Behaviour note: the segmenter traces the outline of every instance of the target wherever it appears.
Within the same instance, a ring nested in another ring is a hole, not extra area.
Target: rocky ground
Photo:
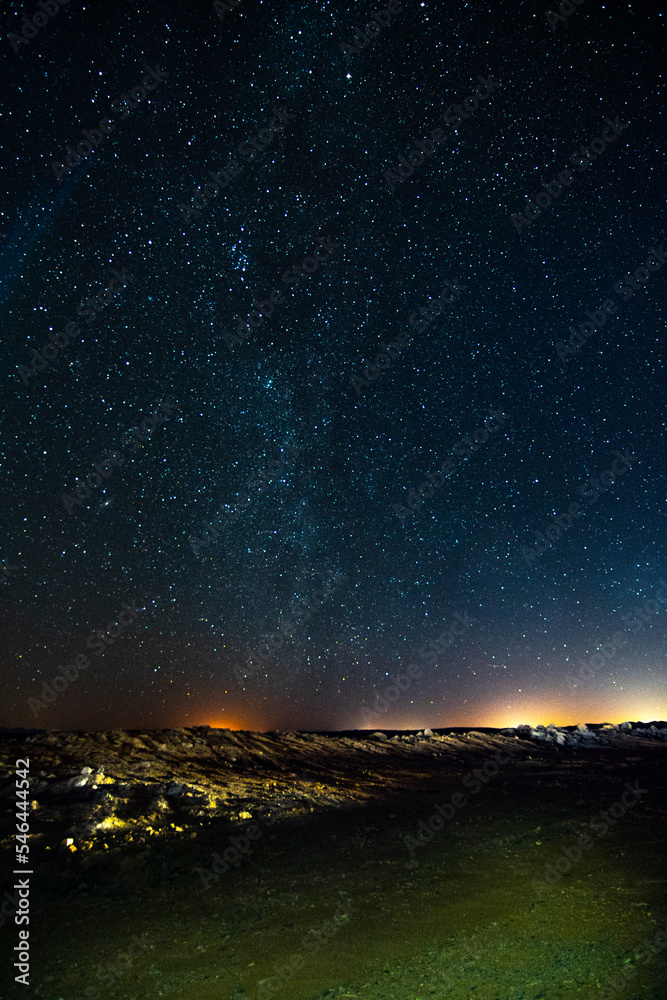
[[[146,844],[155,837],[185,839],[213,819],[242,824],[251,816],[265,821],[299,817],[326,810],[377,802],[417,790],[441,772],[464,765],[468,768],[510,742],[521,745],[520,756],[527,759],[543,748],[549,760],[563,747],[587,749],[646,747],[646,740],[667,739],[667,726],[651,725],[622,730],[618,727],[543,728],[494,731],[426,731],[428,735],[395,733],[356,734],[258,733],[197,727],[179,730],[87,732],[37,732],[24,739],[0,730],[0,796],[12,795],[15,758],[30,757],[31,848],[35,853],[66,848],[71,852],[106,849],[131,843]],[[10,826],[0,848],[8,845],[13,832]]]
[[[617,726],[371,734],[255,733],[203,728],[150,731],[0,733],[0,849],[1,943],[15,945],[13,880],[14,762],[28,758],[30,778],[31,934],[31,986],[0,987],[0,1000],[33,993],[44,1000],[175,997],[228,1000],[310,1000],[335,996],[383,1000],[474,997],[491,1000],[604,996],[605,978],[630,967],[634,976],[614,987],[614,997],[667,997],[667,947],[641,963],[635,949],[665,926],[664,764],[667,757],[667,724]],[[582,830],[592,842],[566,868]],[[634,800],[627,787],[642,789]]]

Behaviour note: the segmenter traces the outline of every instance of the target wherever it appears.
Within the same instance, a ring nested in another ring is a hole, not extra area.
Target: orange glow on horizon
[[[201,705],[178,725],[207,725],[214,729],[263,733],[270,731],[299,731],[392,730],[405,731],[491,728],[496,729],[515,728],[520,725],[565,727],[588,723],[595,725],[606,723],[619,724],[625,721],[644,723],[667,720],[667,704],[662,690],[646,685],[633,691],[620,689],[602,692],[592,686],[573,694],[566,691],[525,691],[517,696],[513,691],[495,698],[492,703],[479,698],[450,706],[432,704],[419,709],[415,704],[389,708],[384,712],[373,713],[354,711],[346,712],[342,706],[336,717],[318,711],[281,713],[247,711],[245,706],[231,705],[224,707],[226,699],[211,699],[211,703]]]
[[[213,729],[226,729],[234,731],[260,732],[272,726],[264,727],[264,720],[259,713],[238,704],[230,704],[225,691],[223,696],[215,695],[205,701],[201,700],[193,706],[188,706],[186,721],[180,721],[179,726],[208,726]]]
[[[501,729],[506,728],[515,728],[520,725],[525,724],[532,726],[553,724],[558,727],[574,725],[587,722],[596,723],[599,710],[589,710],[585,705],[575,711],[571,710],[528,707],[524,710],[511,708],[499,709],[488,714],[480,725]],[[618,721],[605,716],[598,721],[602,722],[613,722]],[[620,722],[625,721],[625,717],[617,720]]]
[[[408,731],[429,728],[433,730],[489,728],[497,729],[514,728],[520,725],[529,725],[534,728],[538,725],[564,727],[587,723],[598,725],[606,723],[619,724],[625,721],[648,723],[655,721],[667,721],[667,703],[653,693],[643,697],[625,697],[620,690],[603,701],[597,692],[589,691],[579,699],[549,697],[541,701],[534,697],[524,703],[505,704],[489,707],[480,704],[466,706],[450,712],[437,711],[433,708],[418,712],[403,713],[387,711],[377,715],[374,720],[366,714],[352,721],[349,728]]]
[[[199,724],[203,725],[207,725],[213,728],[229,729],[235,731],[245,730],[256,731],[255,727],[247,723],[242,722],[235,718],[227,719],[223,717],[213,720],[207,719]]]
[[[480,714],[477,725],[494,728],[513,728],[522,724],[527,724],[532,726],[553,724],[558,727],[576,725],[580,723],[601,724],[605,723],[618,724],[626,721],[645,722],[665,720],[667,709],[665,704],[646,705],[646,702],[620,707],[611,703],[608,707],[600,706],[599,701],[592,699],[577,706],[568,707],[564,706],[554,709],[530,705],[523,709],[503,708]]]

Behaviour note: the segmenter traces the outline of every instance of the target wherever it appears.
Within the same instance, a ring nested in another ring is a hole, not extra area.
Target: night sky
[[[558,19],[544,5],[396,3],[271,2],[124,4],[36,1],[4,13],[0,249],[2,386],[0,584],[0,725],[72,729],[206,725],[253,729],[410,728],[664,719],[667,570],[664,541],[665,455],[663,350],[667,267],[664,154],[664,17],[647,6],[586,0]]]

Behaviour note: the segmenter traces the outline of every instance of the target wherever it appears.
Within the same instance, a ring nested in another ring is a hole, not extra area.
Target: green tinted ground
[[[81,859],[64,880],[46,866],[42,871],[43,896],[31,922],[32,987],[0,990],[3,1000],[32,994],[44,1000],[73,1000],[98,987],[100,998],[211,1000],[319,1000],[341,996],[373,1000],[464,1000],[558,1000],[614,996],[622,1000],[667,999],[667,947],[646,962],[635,961],[635,950],[666,926],[664,772],[649,759],[608,763],[591,753],[586,761],[526,761],[505,766],[428,844],[409,853],[403,838],[416,835],[418,823],[432,816],[434,802],[446,802],[461,786],[462,772],[433,782],[437,792],[374,809],[366,808],[263,829],[253,851],[205,890],[196,867],[212,865],[211,854],[229,847],[230,828],[214,824],[186,843],[175,842],[132,854],[113,850]],[[618,801],[628,780],[649,790],[605,835],[592,835],[592,846],[551,886],[544,885],[545,865],[556,862],[597,816]],[[636,972],[615,994],[600,987],[627,966]],[[151,942],[142,950],[135,944],[124,969],[121,956],[132,946],[132,934]],[[275,966],[293,969],[278,981]],[[95,977],[99,970],[106,974],[106,987]]]

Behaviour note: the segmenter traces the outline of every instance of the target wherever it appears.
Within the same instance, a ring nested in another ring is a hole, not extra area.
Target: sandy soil
[[[369,1000],[527,1000],[607,997],[660,1000],[667,994],[667,913],[665,856],[665,766],[667,743],[659,730],[568,737],[572,746],[489,731],[388,739],[357,735],[257,734],[200,729],[134,733],[53,733],[0,740],[0,793],[5,801],[0,836],[1,896],[13,886],[13,765],[17,757],[29,757],[31,781],[31,986],[14,985],[9,953],[18,939],[12,915],[0,927],[3,969],[1,1000],[34,995],[42,1000],[182,998],[188,1000],[314,1000],[352,996]]]

